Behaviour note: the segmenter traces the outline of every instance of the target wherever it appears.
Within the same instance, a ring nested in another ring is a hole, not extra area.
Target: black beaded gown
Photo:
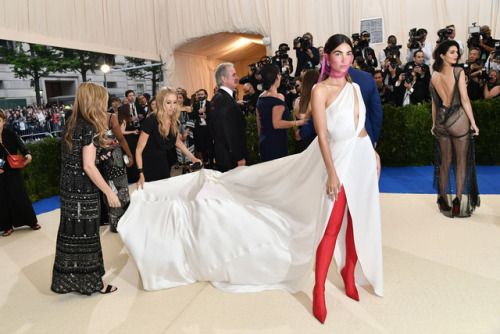
[[[113,149],[106,149],[98,148],[98,157],[111,151],[111,156],[106,160],[99,161],[101,174],[108,184],[118,197],[120,201],[120,207],[112,208],[107,201],[107,197],[100,191],[101,201],[101,225],[110,225],[110,230],[116,233],[118,222],[130,203],[130,199],[126,169],[126,166],[123,159],[123,153],[119,144]],[[111,128],[111,118],[113,116],[112,112],[109,118],[107,135],[108,139],[117,140]]]
[[[454,71],[455,84],[452,97],[448,106],[444,105],[442,100],[431,81],[430,86],[430,91],[436,111],[435,132],[436,137],[435,154],[435,162],[434,185],[438,191],[438,197],[448,198],[448,203],[452,204],[453,194],[455,192],[457,198],[461,199],[460,210],[459,214],[454,216],[469,217],[475,209],[480,203],[476,174],[474,144],[474,140],[470,132],[470,121],[461,104],[460,92],[458,85],[460,74],[463,69],[455,66]],[[452,216],[451,211],[442,211],[445,216]]]
[[[100,204],[98,188],[87,175],[83,169],[83,160],[82,153],[83,147],[92,143],[97,146],[96,131],[92,125],[83,120],[78,120],[73,133],[73,142],[71,151],[63,139],[62,144],[62,155],[60,207],[60,223],[57,238],[51,290],[58,293],[77,292],[88,295],[103,289],[102,277],[105,272],[99,233],[100,211]]]

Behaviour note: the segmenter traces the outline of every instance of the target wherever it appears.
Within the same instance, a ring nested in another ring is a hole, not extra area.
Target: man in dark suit
[[[246,163],[246,121],[242,112],[237,102],[233,97],[234,90],[238,87],[239,79],[232,63],[222,63],[217,68],[215,74],[216,83],[219,89],[212,99],[208,116],[208,121],[210,133],[214,141],[214,147],[215,163],[216,167],[219,171],[224,172],[239,166],[244,166]]]
[[[193,106],[193,112],[191,116],[194,122],[195,127],[193,132],[195,145],[196,155],[197,158],[202,159],[204,163],[210,165],[212,159],[210,159],[209,152],[210,143],[212,139],[211,138],[208,127],[207,118],[208,110],[210,103],[207,99],[208,95],[206,89],[201,89],[196,92],[196,101]]]
[[[378,90],[372,75],[370,73],[355,69],[350,66],[348,72],[353,82],[357,83],[360,87],[361,92],[366,109],[366,114],[365,127],[374,147],[376,147],[380,134],[382,123],[382,106]],[[298,140],[307,138],[315,133],[313,120],[312,116],[309,120],[296,134]]]

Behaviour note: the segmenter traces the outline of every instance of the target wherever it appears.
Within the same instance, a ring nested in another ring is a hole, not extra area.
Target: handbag
[[[22,168],[26,166],[26,163],[23,156],[19,155],[11,155],[9,151],[7,149],[2,142],[1,146],[2,145],[8,154],[7,159],[11,168],[16,169]]]

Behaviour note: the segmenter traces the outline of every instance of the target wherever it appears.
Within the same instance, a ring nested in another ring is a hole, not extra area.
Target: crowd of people
[[[380,159],[375,149],[379,140],[382,123],[382,103],[401,105],[432,100],[433,133],[437,142],[438,207],[446,216],[469,216],[480,202],[475,178],[472,135],[479,135],[469,100],[469,89],[473,82],[483,83],[484,97],[498,96],[498,72],[491,71],[487,79],[478,74],[479,66],[498,64],[496,51],[491,49],[489,30],[485,25],[477,48],[468,41],[469,55],[465,66],[456,66],[465,45],[454,40],[454,26],[449,26],[434,50],[424,29],[416,30],[407,47],[407,58],[402,61],[395,36],[389,36],[387,49],[377,57],[369,45],[369,32],[363,32],[352,38],[338,34],[329,38],[324,47],[316,48],[309,32],[293,41],[298,61],[292,78],[293,63],[288,56],[289,46],[282,43],[274,58],[266,57],[250,67],[249,74],[240,79],[232,63],[219,64],[215,72],[217,90],[211,101],[203,87],[190,96],[184,88],[162,88],[155,97],[126,90],[124,99],[110,98],[103,87],[93,83],[82,83],[77,90],[74,106],[46,108],[31,107],[8,110],[0,115],[1,141],[14,152],[20,150],[29,162],[31,157],[19,138],[41,132],[62,133],[61,215],[51,289],[57,293],[78,292],[84,294],[113,292],[118,289],[103,281],[104,269],[99,234],[99,224],[110,224],[111,231],[119,233],[138,264],[145,289],[153,290],[184,284],[198,280],[209,280],[221,289],[231,291],[255,291],[272,288],[294,292],[312,263],[316,263],[316,283],[313,293],[313,314],[322,324],[326,319],[325,280],[339,234],[341,253],[335,255],[348,297],[359,300],[356,282],[369,282],[377,295],[383,295],[380,208],[377,183],[380,172]],[[256,114],[261,163],[249,168],[235,168],[246,165],[246,118],[248,114]],[[4,174],[15,175],[13,169],[3,167],[0,171],[0,196],[9,196],[11,189]],[[293,129],[297,140],[297,154],[289,156],[286,129]],[[203,172],[169,180],[172,165],[187,173],[203,167]],[[151,241],[149,232],[171,222],[178,227],[167,229]],[[140,196],[130,201],[128,185],[137,181]],[[452,202],[447,191],[450,180],[456,182],[456,194]],[[149,199],[157,197],[147,213],[137,209]],[[284,196],[297,201],[293,208],[283,205]],[[2,227],[6,237],[12,233],[13,221]],[[33,229],[41,228],[34,218],[24,220]],[[239,225],[234,220],[259,222],[259,226]],[[450,166],[455,155],[457,160],[456,174],[451,176]],[[0,147],[0,158],[5,160],[10,153]],[[238,85],[243,87],[244,97],[237,99]],[[214,224],[199,225],[211,216]],[[297,245],[289,233],[301,237]],[[192,272],[186,263],[199,266]],[[197,209],[196,213],[190,212],[193,201]],[[18,202],[25,206],[25,193]],[[315,225],[313,229],[307,228],[305,221]],[[250,252],[258,244],[262,251]],[[382,70],[370,71],[380,63]],[[218,253],[204,252],[208,249],[218,249]],[[205,246],[191,250],[191,244]],[[269,238],[265,246],[260,241]]]
[[[391,104],[397,106],[404,106],[410,104],[415,104],[431,100],[429,85],[431,78],[430,68],[434,50],[442,42],[449,40],[455,41],[455,26],[450,24],[446,28],[438,31],[438,39],[434,47],[428,38],[426,29],[412,29],[409,40],[406,46],[406,58],[402,60],[401,45],[398,45],[396,36],[390,35],[387,40],[387,47],[380,52],[379,56],[381,68],[377,70],[376,66],[370,66],[367,59],[357,57],[357,67],[373,74],[383,104]],[[462,64],[459,56],[459,66],[464,69],[467,90],[470,100],[476,100],[495,97],[499,95],[498,89],[493,88],[500,85],[500,46],[499,41],[492,38],[489,26],[485,25],[478,28],[479,32],[473,33],[467,41],[468,52],[462,41],[456,40],[459,47],[460,57],[467,52],[467,57]],[[375,58],[374,54],[369,58]]]

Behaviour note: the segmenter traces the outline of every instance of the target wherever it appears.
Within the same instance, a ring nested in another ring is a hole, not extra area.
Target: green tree
[[[2,62],[13,65],[13,71],[16,78],[26,79],[30,79],[35,90],[37,105],[41,105],[40,88],[39,78],[45,77],[52,73],[60,72],[64,72],[64,66],[61,62],[62,56],[60,51],[44,45],[16,42],[15,44],[15,48],[10,50],[4,50],[1,52],[2,58]]]
[[[109,58],[109,55],[107,55],[90,51],[79,50],[62,48],[55,48],[62,53],[61,67],[63,67],[65,71],[76,71],[80,73],[82,77],[82,81],[85,82],[87,81],[87,72],[95,73],[103,63],[105,59]]]
[[[157,88],[157,84],[162,81],[163,81],[163,77],[162,66],[151,66],[146,68],[130,70],[126,71],[127,76],[134,79],[142,79],[146,78],[148,74],[151,74],[152,90],[152,96],[156,95]],[[127,61],[134,66],[138,66],[151,64],[152,62],[137,58],[129,57],[125,57]]]

